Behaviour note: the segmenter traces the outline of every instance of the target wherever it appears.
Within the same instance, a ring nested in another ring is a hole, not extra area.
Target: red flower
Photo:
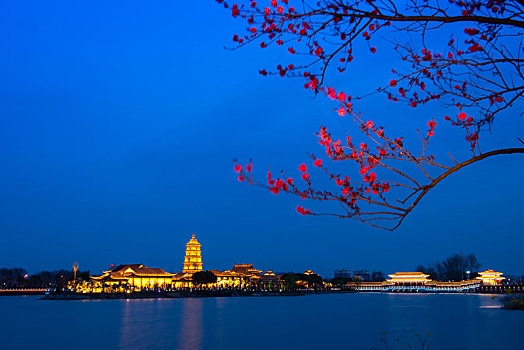
[[[391,87],[395,87],[397,85],[397,81],[394,79],[392,79],[389,84]]]
[[[361,143],[360,146],[361,149],[364,150],[368,147],[367,146],[365,143]]]
[[[367,121],[366,124],[367,129],[368,128],[372,128],[373,126],[373,122],[371,121]]]
[[[466,113],[462,112],[458,115],[458,118],[462,120],[466,119],[467,115]]]
[[[293,179],[292,178],[288,178],[287,180],[286,178],[286,182],[290,185],[293,185]]]
[[[321,159],[317,159],[314,161],[314,165],[317,167],[321,167],[322,165],[322,161]]]
[[[347,97],[345,93],[341,92],[340,91],[337,97],[337,98],[339,101],[344,102]]]
[[[307,173],[303,173],[305,174],[301,174],[303,175],[301,176],[304,181],[308,181],[309,179],[309,174]]]
[[[468,48],[468,50],[471,52],[476,52],[484,50],[482,49],[484,48],[477,43],[476,43]]]
[[[247,166],[246,164],[246,170],[247,172],[251,172],[252,170],[253,165],[252,164],[248,164]]]
[[[288,51],[290,54],[294,54],[297,52],[292,48],[294,47],[290,47],[289,49],[288,47]]]
[[[319,45],[319,48],[318,46],[314,52],[315,55],[319,56],[323,51],[323,50]]]
[[[300,165],[298,169],[300,170],[298,171],[305,172],[307,171],[307,168],[305,164],[304,163]]]
[[[299,206],[298,205],[296,211],[303,215],[307,215],[311,213],[309,209],[305,209]]]
[[[243,167],[239,164],[236,164],[235,166],[235,170],[237,173],[241,172],[242,168]]]
[[[278,3],[277,0],[272,0],[271,3],[271,4],[273,7],[277,7]]]
[[[349,188],[343,188],[342,193],[347,196],[347,194],[348,196],[350,191]]]
[[[237,4],[234,4],[232,8],[232,16],[235,17],[239,15],[240,13],[239,9],[238,8]]]
[[[278,6],[277,11],[280,13],[284,12],[282,11],[284,10],[282,6]]]
[[[376,53],[376,47],[371,47],[370,50],[372,53]]]
[[[478,34],[479,32],[479,30],[475,28],[466,28],[465,27],[464,32],[467,34],[472,36]]]
[[[338,111],[339,116],[344,116],[346,113],[346,109],[344,107],[340,107]]]

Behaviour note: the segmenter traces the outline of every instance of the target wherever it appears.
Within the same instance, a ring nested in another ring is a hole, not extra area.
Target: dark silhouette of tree
[[[472,254],[465,255],[461,253],[457,253],[450,256],[441,262],[427,267],[421,265],[417,267],[417,271],[430,275],[431,279],[447,281],[460,281],[469,278],[473,278],[480,268],[481,266],[476,256]]]
[[[215,283],[217,282],[217,278],[215,274],[213,272],[209,271],[201,271],[194,273],[192,277],[192,280],[195,285],[200,286],[204,284],[208,284]]]
[[[292,273],[285,273],[279,278],[284,285],[285,289],[290,290],[295,290],[299,288],[299,284],[305,284],[309,288],[314,288],[316,289],[322,287],[323,281],[320,275],[314,274]]]
[[[313,165],[321,170],[331,182],[331,187],[319,189],[314,186],[306,164],[299,165],[300,177],[298,181],[282,172],[277,176],[268,171],[266,183],[253,178],[251,161],[244,165],[234,162],[239,180],[267,188],[273,193],[286,192],[308,199],[338,203],[338,211],[316,212],[300,206],[296,210],[303,215],[328,215],[341,218],[353,218],[372,226],[392,230],[396,229],[429,191],[444,179],[467,166],[493,156],[524,153],[524,148],[516,147],[482,151],[478,142],[482,131],[489,130],[493,122],[523,100],[524,88],[522,41],[524,26],[524,0],[461,1],[411,0],[401,3],[396,1],[328,0],[319,2],[272,0],[266,8],[253,1],[231,5],[221,0],[217,0],[235,16],[245,20],[248,26],[246,34],[234,34],[233,39],[237,48],[256,43],[263,49],[272,46],[286,48],[296,63],[278,65],[274,70],[261,69],[259,74],[305,78],[305,88],[327,96],[338,103],[337,112],[342,117],[352,119],[367,141],[359,143],[350,137],[336,139],[323,125],[317,135],[333,167],[326,165],[321,157],[311,156]],[[445,157],[429,154],[430,141],[437,130],[437,120],[427,117],[427,131],[418,132],[421,147],[417,150],[407,148],[403,136],[388,134],[385,128],[363,116],[358,110],[358,100],[372,94],[383,94],[388,101],[408,104],[412,108],[438,101],[445,109],[441,119],[461,129],[471,156],[457,161],[449,151]],[[364,43],[373,55],[380,49],[381,38],[385,38],[399,58],[389,78],[377,77],[377,90],[353,99],[351,94],[336,89],[327,82],[332,72],[343,73],[350,67],[358,67],[359,57],[354,55],[355,47]],[[337,171],[335,164],[341,161],[353,162],[359,170],[356,176]],[[444,45],[435,40],[436,32],[450,34]],[[515,140],[517,146],[521,146],[521,140]]]
[[[337,286],[341,286],[345,285],[349,282],[351,282],[353,281],[352,278],[344,277],[334,277],[330,282],[332,285]]]
[[[435,269],[433,266],[426,267],[422,265],[418,265],[416,269],[417,272],[421,272],[430,276],[428,277],[433,280],[439,280],[439,274]]]
[[[24,284],[24,277],[27,273],[26,269],[20,268],[0,268],[0,287],[8,287],[6,288],[17,287]]]

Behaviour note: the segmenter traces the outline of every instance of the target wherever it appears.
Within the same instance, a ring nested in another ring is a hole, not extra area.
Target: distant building
[[[498,285],[506,278],[501,276],[503,274],[490,269],[482,272],[479,272],[480,277],[476,277],[476,279],[481,280],[483,285]]]
[[[397,272],[389,275],[390,278],[381,282],[349,282],[347,285],[348,287],[358,291],[378,291],[389,292],[402,291],[443,292],[461,292],[475,290],[483,283],[478,279],[461,281],[459,282],[439,282],[428,279],[429,275],[419,272]]]
[[[371,281],[380,282],[385,280],[385,274],[383,272],[379,271],[373,271],[371,275]]]
[[[365,281],[369,281],[371,280],[371,276],[369,271],[365,270],[355,270],[353,274],[353,278],[356,280]]]
[[[339,269],[334,271],[334,278],[351,278],[351,271],[350,271],[346,269]]]

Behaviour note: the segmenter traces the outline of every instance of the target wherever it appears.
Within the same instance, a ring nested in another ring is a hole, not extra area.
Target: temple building
[[[140,289],[145,288],[164,288],[171,285],[174,274],[168,273],[160,268],[150,268],[141,264],[131,264],[127,265],[120,265],[113,269],[108,271],[103,271],[102,276],[91,276],[91,280],[95,283],[95,289],[97,285],[102,288],[105,286],[121,286],[125,285]]]
[[[482,284],[485,285],[498,285],[506,278],[501,276],[502,274],[501,272],[497,272],[493,270],[490,270],[492,269],[481,272],[479,272],[480,277],[476,277],[476,279],[481,280]]]
[[[249,275],[258,275],[263,272],[253,267],[253,264],[237,264],[235,263],[232,269],[229,270],[229,272],[233,272],[238,273]]]
[[[202,270],[201,244],[197,240],[195,237],[195,234],[193,234],[192,237],[186,245],[185,259],[184,260],[182,273],[193,274]]]
[[[386,280],[386,281],[393,285],[400,286],[423,285],[432,280],[427,279],[430,276],[421,272],[397,272],[388,276],[391,278]]]

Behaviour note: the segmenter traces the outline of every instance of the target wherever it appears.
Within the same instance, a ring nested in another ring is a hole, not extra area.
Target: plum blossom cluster
[[[481,154],[479,143],[479,133],[497,117],[524,97],[524,61],[521,57],[521,40],[524,35],[524,2],[517,0],[462,1],[414,0],[402,4],[387,0],[352,0],[344,1],[328,0],[320,2],[277,0],[251,1],[231,4],[218,0],[234,17],[246,21],[246,32],[233,34],[232,41],[238,48],[252,43],[265,50],[273,46],[288,54],[291,61],[259,69],[261,76],[297,77],[304,80],[304,89],[324,95],[337,103],[336,114],[354,121],[361,133],[343,138],[333,138],[324,125],[316,136],[325,153],[322,157],[311,156],[312,162],[297,165],[295,177],[286,176],[283,171],[276,176],[268,170],[266,183],[255,180],[252,174],[253,165],[250,161],[244,166],[234,162],[239,181],[264,187],[274,194],[289,193],[303,198],[338,203],[342,211],[323,213],[299,206],[295,209],[302,215],[329,215],[356,219],[371,226],[394,230],[432,188],[449,175],[474,162],[499,154],[524,153],[522,148],[501,149]],[[396,67],[391,67],[391,76],[380,77],[375,91],[366,94],[383,94],[388,101],[405,103],[412,108],[438,102],[449,110],[443,119],[462,130],[472,156],[459,164],[450,154],[455,165],[445,165],[426,151],[436,133],[438,117],[427,121],[427,130],[420,136],[421,148],[416,152],[407,149],[403,137],[386,135],[384,128],[354,112],[354,105],[363,97],[338,90],[326,82],[330,72],[343,73],[367,55],[382,55],[384,41],[380,38],[388,38],[399,58]],[[432,32],[450,28],[450,38],[443,41],[429,40]],[[331,188],[323,190],[317,189],[320,175],[327,176]],[[360,52],[354,59],[355,44],[359,41],[367,45],[368,51]],[[350,175],[336,166],[343,161],[356,171]]]
[[[264,76],[271,75],[301,77],[306,79],[304,87],[317,93],[323,91],[328,68],[332,67],[342,74],[353,60],[354,43],[362,39],[368,46],[371,54],[376,54],[382,37],[400,36],[404,33],[411,38],[415,32],[420,35],[422,48],[416,48],[408,38],[409,46],[396,39],[394,48],[401,57],[398,69],[391,69],[395,78],[384,84],[379,83],[377,91],[383,93],[393,102],[403,101],[413,108],[434,101],[457,108],[457,114],[468,108],[477,110],[468,112],[474,119],[465,137],[468,142],[480,133],[481,127],[492,122],[495,117],[524,95],[524,82],[518,40],[524,27],[524,3],[515,0],[465,1],[450,0],[446,6],[436,0],[422,1],[406,1],[405,6],[397,6],[391,1],[373,1],[355,0],[342,2],[332,0],[316,3],[281,0],[250,1],[230,5],[222,0],[217,1],[231,11],[232,16],[247,21],[247,33],[233,35],[233,41],[240,46],[255,42],[263,49],[273,46],[282,46],[291,56],[311,57],[310,62],[299,65],[293,63],[279,64],[273,69],[262,69],[258,72]],[[462,31],[453,31],[453,37],[446,43],[428,43],[423,39],[431,32],[456,23],[462,23]],[[346,109],[340,108],[338,114],[345,114]],[[501,46],[501,38],[510,42]]]

